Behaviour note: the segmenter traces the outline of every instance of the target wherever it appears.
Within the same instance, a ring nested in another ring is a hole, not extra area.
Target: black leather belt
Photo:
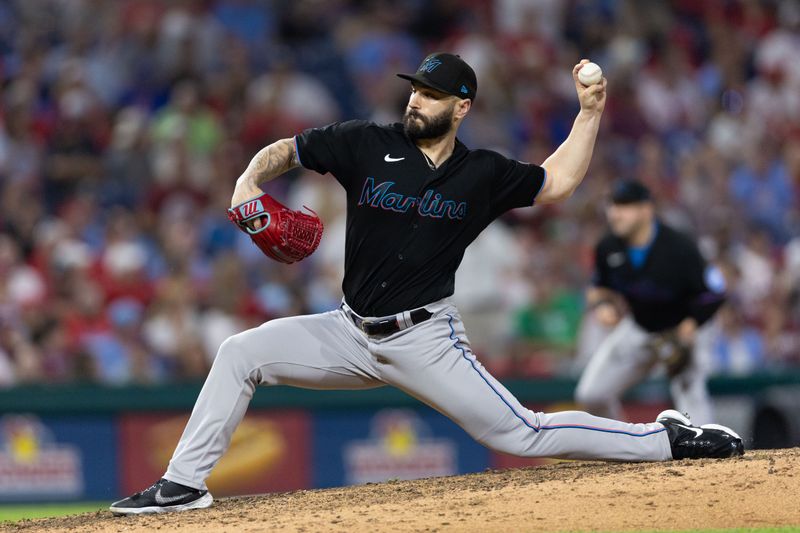
[[[389,335],[425,321],[432,317],[433,313],[424,308],[420,308],[407,313],[400,313],[399,315],[373,320],[365,320],[349,310],[348,308],[342,306],[357,328],[361,330],[366,334],[371,336],[380,335]],[[398,316],[406,315],[408,319],[398,318]]]

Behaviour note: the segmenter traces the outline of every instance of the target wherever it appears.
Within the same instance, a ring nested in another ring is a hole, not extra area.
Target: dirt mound
[[[140,517],[113,517],[107,511],[57,519],[29,520],[5,527],[7,531],[149,532],[156,530],[189,532],[292,531],[296,532],[413,531],[601,531],[662,530],[800,525],[800,506],[796,503],[800,488],[800,447],[786,450],[753,451],[738,459],[626,464],[571,462],[517,470],[493,471],[462,476],[225,499],[216,502],[211,509],[183,513]]]

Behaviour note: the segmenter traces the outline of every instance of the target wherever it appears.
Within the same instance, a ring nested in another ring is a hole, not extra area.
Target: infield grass
[[[729,529],[682,529],[669,532],[670,533],[791,533],[800,532],[800,526],[781,526],[779,527],[740,527]],[[665,533],[662,531],[658,532],[654,531],[645,531],[644,533]]]
[[[35,504],[4,504],[0,505],[0,522],[7,521],[16,521],[24,519],[56,517],[95,511],[108,508],[109,503],[97,502],[82,502],[80,503],[57,503]]]

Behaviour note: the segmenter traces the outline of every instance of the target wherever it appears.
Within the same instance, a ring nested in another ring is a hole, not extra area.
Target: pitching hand
[[[607,81],[605,77],[602,78],[601,82],[587,87],[582,84],[578,78],[578,73],[583,65],[590,62],[588,59],[582,59],[573,69],[572,73],[581,108],[582,111],[593,112],[599,114],[603,112],[606,100],[606,89]]]
[[[261,189],[240,178],[236,183],[235,189],[231,201],[231,207],[233,208],[259,196],[264,192]],[[260,229],[262,224],[260,219],[256,218],[247,223],[253,230]]]

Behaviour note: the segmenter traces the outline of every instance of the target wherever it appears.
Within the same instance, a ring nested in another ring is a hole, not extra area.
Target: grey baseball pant
[[[321,314],[278,319],[230,337],[220,348],[165,475],[169,480],[196,488],[205,488],[205,480],[229,445],[232,434],[243,417],[256,385],[287,385],[316,389],[365,389],[389,384],[399,388],[449,417],[479,442],[494,450],[520,456],[629,461],[664,461],[672,458],[666,430],[660,423],[634,424],[600,418],[583,412],[569,411],[548,414],[534,412],[522,406],[498,381],[488,374],[472,353],[458,311],[448,298],[425,306],[433,315],[430,319],[388,336],[370,337],[357,328],[343,308]]]
[[[652,352],[646,348],[653,335],[642,328],[629,316],[625,316],[600,344],[584,370],[576,388],[575,397],[577,402],[593,413],[601,416],[618,418],[622,415],[621,398],[627,390],[647,377],[658,362]],[[692,362],[686,369],[671,380],[670,389],[675,407],[680,411],[688,414],[695,426],[713,422],[711,401],[706,386],[706,373],[695,352]],[[702,328],[697,335],[702,336],[707,332]]]

